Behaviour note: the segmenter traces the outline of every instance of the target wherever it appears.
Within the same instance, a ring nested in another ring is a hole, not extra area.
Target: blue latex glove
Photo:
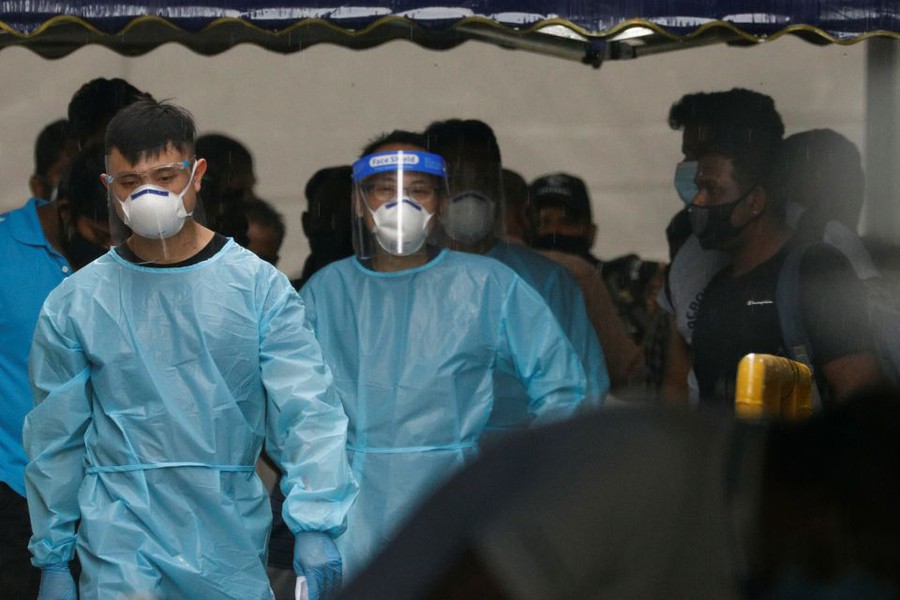
[[[321,532],[301,532],[295,536],[293,567],[297,575],[306,577],[309,594],[309,600],[328,600],[337,596],[341,586],[342,574],[342,559],[333,538],[328,534]]]
[[[38,600],[77,600],[77,592],[76,585],[72,576],[67,561],[46,566],[41,569],[41,576]]]

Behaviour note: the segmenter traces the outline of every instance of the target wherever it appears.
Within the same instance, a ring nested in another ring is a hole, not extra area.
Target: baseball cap
[[[581,221],[590,222],[592,218],[590,200],[587,189],[583,180],[575,176],[560,172],[542,176],[534,180],[529,186],[529,197],[532,203],[538,208],[548,205],[562,205],[573,218]]]

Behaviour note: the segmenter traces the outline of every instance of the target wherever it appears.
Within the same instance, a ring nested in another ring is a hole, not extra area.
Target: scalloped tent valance
[[[486,0],[462,2],[454,6],[434,6],[433,0],[385,0],[354,5],[318,0],[286,0],[270,2],[246,0],[180,0],[164,2],[94,1],[0,0],[0,47],[24,46],[47,58],[61,57],[86,44],[100,44],[124,55],[140,55],[164,43],[176,42],[204,55],[218,54],[238,44],[249,43],[280,53],[293,53],[320,43],[331,43],[359,50],[402,38],[430,49],[447,49],[469,40],[574,59],[597,66],[606,60],[628,58],[669,50],[716,43],[753,44],[793,33],[811,42],[849,44],[871,37],[900,38],[900,8],[895,0],[625,0],[611,1],[589,0]]]

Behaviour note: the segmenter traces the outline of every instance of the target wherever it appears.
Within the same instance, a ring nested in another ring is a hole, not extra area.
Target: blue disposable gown
[[[583,296],[576,280],[564,266],[527,248],[504,242],[497,242],[486,255],[509,266],[537,291],[549,306],[578,355],[587,378],[587,387],[584,408],[599,408],[610,390],[610,380],[601,346],[588,316]],[[501,434],[506,431],[525,428],[530,422],[526,390],[508,367],[498,371],[495,380],[495,397],[493,409],[487,427],[485,438]]]
[[[345,452],[347,422],[313,333],[304,323],[304,305],[285,277],[231,241],[209,260],[183,268],[148,268],[129,263],[112,251],[68,279],[49,296],[39,318],[29,364],[37,403],[26,419],[24,441],[30,461],[26,468],[26,484],[34,532],[30,547],[36,567],[71,559],[76,545],[83,570],[80,583],[81,600],[133,597],[167,599],[272,599],[265,571],[266,543],[272,517],[266,490],[253,469],[263,447],[285,472],[282,487],[287,498],[283,515],[293,531],[310,530],[340,533],[356,491]]]
[[[426,491],[473,458],[492,407],[494,370],[499,363],[512,364],[528,393],[529,409],[538,423],[571,416],[584,400],[585,376],[577,356],[543,299],[513,271],[493,259],[445,250],[423,267],[393,273],[375,272],[362,266],[355,257],[336,262],[317,273],[301,290],[307,309],[307,316],[320,341],[349,418],[348,448],[351,466],[360,486],[359,498],[349,513],[347,532],[337,540],[344,559],[345,577],[352,577],[385,542]]]

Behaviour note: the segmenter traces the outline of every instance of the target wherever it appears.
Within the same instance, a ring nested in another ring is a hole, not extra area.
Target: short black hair
[[[742,131],[744,136],[761,135],[774,138],[784,138],[784,125],[781,117],[776,109],[774,100],[769,96],[743,88],[734,88],[730,90],[706,93],[702,92],[685,95],[671,106],[668,118],[669,126],[676,131],[692,124],[703,125],[706,137],[715,137],[718,131],[728,129],[733,137],[737,131]]]
[[[96,78],[86,83],[76,91],[68,105],[68,117],[70,124],[70,133],[73,138],[81,142],[101,132],[115,115],[123,108],[140,99],[152,98],[149,94],[142,92],[126,81],[120,78],[107,79],[103,78]]]
[[[159,156],[170,144],[177,150],[185,154],[193,155],[196,127],[192,116],[186,109],[165,101],[160,102],[146,98],[137,101],[122,109],[109,123],[106,136],[106,153],[109,154],[114,148],[119,152],[132,164],[139,162],[141,158]]]
[[[273,229],[281,241],[285,238],[286,228],[283,216],[270,204],[264,200],[257,198],[252,198],[241,203],[240,206],[247,221],[248,226],[252,223],[257,223],[265,227]]]
[[[483,158],[499,165],[502,161],[500,149],[493,129],[485,122],[475,119],[449,119],[433,122],[427,127],[424,133],[427,143],[428,150],[437,154],[444,154],[464,147],[468,152],[473,146],[484,149]]]
[[[51,123],[42,129],[36,140],[34,151],[34,174],[44,178],[50,169],[61,157],[66,149],[66,145],[70,138],[68,120],[61,119]]]
[[[503,168],[502,173],[504,196],[503,200],[506,206],[520,209],[529,203],[529,191],[527,182],[521,174],[511,169]]]
[[[865,177],[859,150],[855,144],[843,135],[831,129],[813,129],[788,136],[784,141],[783,159],[777,167],[783,188],[782,192],[786,199],[806,207],[809,215],[824,223],[831,220],[839,221],[852,230],[856,230],[864,201],[865,187]]]
[[[209,133],[198,137],[195,142],[195,149],[197,156],[204,158],[208,161],[208,169],[221,176],[225,189],[229,188],[229,175],[233,173],[243,173],[254,176],[254,163],[252,154],[246,146],[236,139],[221,133]]]
[[[427,148],[426,138],[422,134],[406,130],[394,130],[390,132],[381,134],[370,140],[363,149],[360,157],[366,156],[375,152],[379,147],[391,144],[400,144],[417,146],[423,149]]]
[[[104,222],[108,221],[108,197],[106,188],[102,184],[100,176],[105,171],[105,158],[103,146],[98,143],[92,145],[78,153],[72,162],[61,184],[61,195],[68,199],[73,222],[79,217],[84,217],[97,221]]]
[[[342,165],[323,168],[315,172],[312,177],[308,180],[304,190],[304,194],[308,205],[312,206],[317,203],[316,195],[323,186],[329,183],[337,183],[346,187],[346,199],[350,198],[352,186],[352,167],[349,165]]]

